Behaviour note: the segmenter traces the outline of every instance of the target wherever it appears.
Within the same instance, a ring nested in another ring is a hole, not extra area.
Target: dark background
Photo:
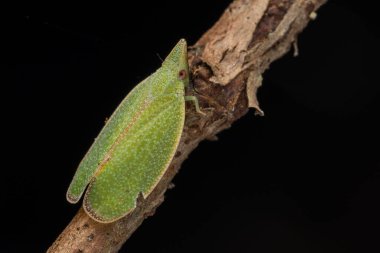
[[[300,57],[294,58],[290,53],[273,64],[265,74],[263,85],[258,94],[265,117],[256,117],[252,111],[220,135],[218,142],[204,142],[191,154],[174,181],[176,187],[166,194],[166,199],[154,216],[145,221],[124,246],[121,252],[366,252],[379,252],[380,206],[379,202],[380,184],[379,128],[380,92],[378,77],[379,31],[375,23],[378,18],[377,9],[361,1],[361,5],[343,0],[330,2],[319,11],[317,20],[311,23],[299,38]],[[0,252],[41,252],[47,249],[75,214],[80,205],[72,205],[65,201],[65,193],[78,164],[108,117],[123,98],[138,82],[158,68],[161,62],[157,54],[164,58],[180,37],[186,38],[191,46],[218,18],[230,1],[200,1],[148,3],[142,1],[119,6],[89,5],[84,8],[77,6],[45,6],[38,13],[34,11],[10,13],[2,24],[2,68],[5,73],[1,78],[2,130],[1,203],[1,235]]]

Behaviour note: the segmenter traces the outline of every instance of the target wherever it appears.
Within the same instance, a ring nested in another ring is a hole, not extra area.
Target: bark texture
[[[269,64],[286,53],[296,41],[298,33],[304,29],[310,20],[315,19],[315,11],[327,0],[234,0],[221,17],[210,30],[205,33],[194,46],[189,48],[189,61],[193,84],[198,93],[201,108],[207,115],[203,116],[195,112],[192,107],[186,108],[186,122],[182,137],[176,155],[166,173],[151,195],[146,199],[139,199],[137,207],[130,215],[116,222],[109,224],[98,223],[89,218],[81,208],[70,223],[48,250],[49,253],[68,252],[117,252],[126,241],[147,217],[152,216],[157,208],[163,201],[166,190],[171,187],[171,181],[190,152],[195,149],[202,140],[209,139],[215,139],[216,134],[225,129],[230,127],[232,123],[247,113],[249,107],[255,108],[257,113],[263,115],[256,97],[256,92],[262,81],[262,73],[268,68]]]

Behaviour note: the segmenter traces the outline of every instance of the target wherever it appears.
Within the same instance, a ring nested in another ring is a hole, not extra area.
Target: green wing
[[[126,126],[132,123],[133,118],[138,110],[144,106],[145,101],[141,101],[141,96],[146,96],[150,91],[152,76],[150,76],[133,89],[121,103],[107,122],[106,124],[81,162],[76,172],[67,192],[67,200],[72,203],[78,202],[94,174],[105,158],[107,153],[112,146],[123,131]]]
[[[145,197],[152,191],[169,165],[178,145],[182,131],[184,122],[184,99],[183,95],[178,96],[174,94],[172,95],[164,95],[156,99],[135,114],[131,125],[125,129],[107,155],[108,159],[102,164],[95,177],[89,186],[84,199],[84,208],[88,214],[98,221],[105,222],[110,222],[122,217],[134,209],[136,205],[136,201],[140,192]]]

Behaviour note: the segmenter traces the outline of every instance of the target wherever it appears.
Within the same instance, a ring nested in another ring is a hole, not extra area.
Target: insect
[[[151,193],[166,171],[176,151],[183,129],[185,117],[185,101],[190,100],[194,102],[197,111],[201,113],[197,98],[193,96],[185,96],[185,89],[189,84],[189,71],[187,57],[187,45],[185,40],[181,39],[166,58],[159,69],[136,86],[126,97],[111,116],[85,156],[81,162],[67,191],[67,200],[72,203],[77,203],[85,191],[83,203],[84,209],[90,217],[99,222],[107,223],[115,221],[127,215],[136,207],[136,201],[140,193],[145,198]]]

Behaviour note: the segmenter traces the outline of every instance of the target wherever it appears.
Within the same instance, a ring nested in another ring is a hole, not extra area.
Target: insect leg
[[[185,96],[185,101],[192,101],[194,104],[196,109],[196,113],[197,112],[203,115],[207,115],[205,113],[200,110],[199,104],[198,100],[196,96]]]

